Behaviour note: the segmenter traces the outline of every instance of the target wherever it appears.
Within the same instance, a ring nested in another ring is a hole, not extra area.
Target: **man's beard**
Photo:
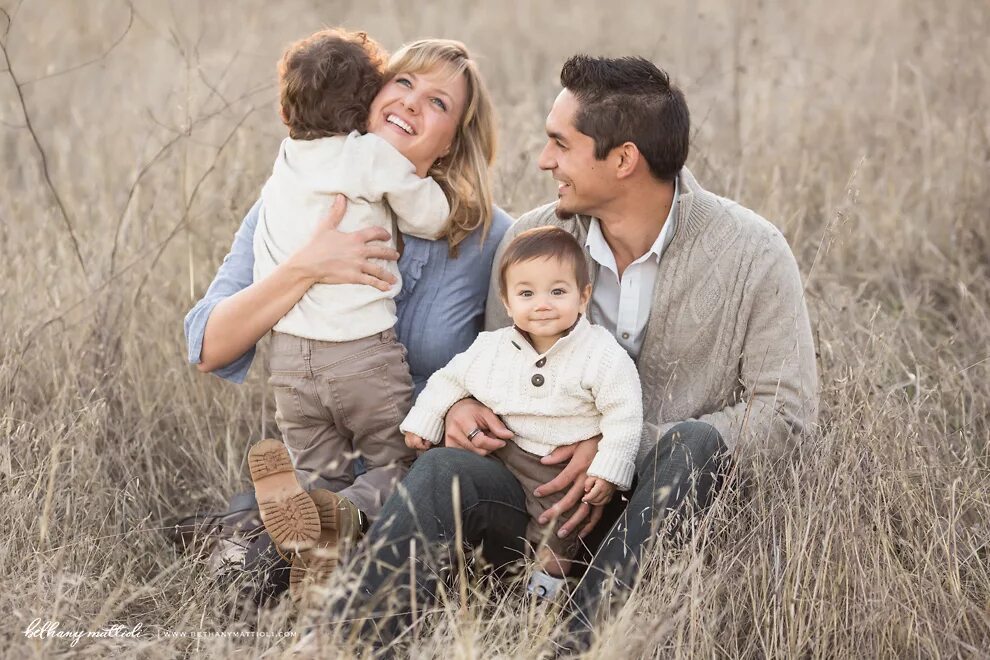
[[[564,220],[569,220],[575,217],[576,213],[561,209],[559,200],[555,208],[555,212],[557,218]]]

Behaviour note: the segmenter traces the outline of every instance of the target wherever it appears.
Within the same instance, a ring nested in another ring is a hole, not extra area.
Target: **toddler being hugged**
[[[276,419],[285,443],[266,439],[251,447],[249,462],[262,519],[276,546],[283,552],[302,552],[294,557],[291,584],[296,585],[307,569],[330,570],[336,564],[338,541],[354,539],[367,523],[364,514],[375,515],[416,456],[403,442],[397,426],[411,404],[413,388],[404,349],[395,336],[396,308],[393,298],[402,287],[396,262],[379,261],[398,281],[387,292],[370,285],[315,283],[273,328],[270,358],[271,379],[276,401]],[[339,193],[349,201],[338,229],[349,232],[370,227],[385,227],[394,238],[396,230],[429,240],[443,236],[450,210],[444,191],[426,172],[433,161],[415,163],[404,154],[416,133],[414,119],[396,108],[385,117],[379,134],[363,132],[369,122],[370,105],[384,83],[386,53],[364,33],[329,28],[289,46],[279,64],[281,115],[290,135],[281,144],[271,175],[262,191],[262,205],[254,240],[254,281],[262,280],[304,245]],[[353,461],[362,458],[366,471],[355,479]]]

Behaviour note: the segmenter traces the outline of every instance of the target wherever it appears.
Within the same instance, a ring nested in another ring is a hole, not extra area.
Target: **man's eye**
[[[434,104],[442,110],[445,111],[447,110],[447,107],[445,103],[440,99],[435,97],[431,99],[431,100]]]

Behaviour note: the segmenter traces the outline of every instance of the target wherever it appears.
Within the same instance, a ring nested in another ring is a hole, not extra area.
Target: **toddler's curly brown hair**
[[[355,130],[365,132],[371,103],[383,84],[388,55],[384,49],[364,32],[353,32],[338,28],[327,28],[290,45],[283,54],[278,66],[281,113],[291,138],[305,140],[347,134]]]

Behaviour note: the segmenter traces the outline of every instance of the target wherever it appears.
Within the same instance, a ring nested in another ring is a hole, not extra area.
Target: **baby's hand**
[[[615,493],[616,487],[615,485],[603,479],[595,477],[587,477],[584,490],[586,494],[582,499],[583,502],[596,506],[601,506],[609,502]]]
[[[416,434],[410,432],[406,432],[404,437],[406,446],[413,449],[422,450],[426,450],[431,447],[431,443]]]

